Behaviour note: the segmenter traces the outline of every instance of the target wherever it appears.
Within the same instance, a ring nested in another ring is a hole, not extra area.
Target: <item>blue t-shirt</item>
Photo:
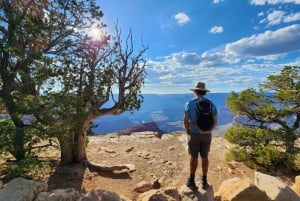
[[[205,98],[203,97],[199,98],[195,98],[187,102],[184,109],[184,113],[189,115],[189,125],[196,125],[196,101],[194,100],[200,100]],[[212,110],[213,116],[217,115],[217,111],[216,107],[214,103],[212,103]],[[199,133],[198,129],[194,126],[192,126],[191,128],[190,126],[190,131],[193,133]]]

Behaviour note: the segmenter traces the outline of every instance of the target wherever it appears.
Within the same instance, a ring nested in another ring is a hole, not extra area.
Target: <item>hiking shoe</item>
[[[194,191],[195,189],[196,191],[197,187],[194,180],[193,180],[189,178],[186,184],[190,189]]]
[[[202,190],[203,188],[205,191],[208,187],[209,186],[207,182],[207,179],[203,177],[201,177]]]

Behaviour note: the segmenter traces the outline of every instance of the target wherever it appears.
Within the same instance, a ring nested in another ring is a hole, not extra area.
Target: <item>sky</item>
[[[184,93],[189,93],[198,81],[206,82],[206,88],[213,93],[232,92],[239,92],[250,87],[257,88],[260,83],[266,81],[267,76],[278,73],[286,65],[295,65],[300,66],[300,0],[174,0],[96,0],[104,14],[103,21],[113,29],[117,23],[124,38],[131,30],[133,34],[134,48],[139,51],[143,44],[149,47],[144,57],[147,61],[145,86],[141,89],[143,93],[171,94]]]

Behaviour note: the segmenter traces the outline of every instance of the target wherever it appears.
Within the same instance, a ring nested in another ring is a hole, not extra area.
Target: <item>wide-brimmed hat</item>
[[[205,88],[205,83],[203,82],[197,82],[194,88],[190,89],[192,91],[202,91],[211,92],[209,90]]]

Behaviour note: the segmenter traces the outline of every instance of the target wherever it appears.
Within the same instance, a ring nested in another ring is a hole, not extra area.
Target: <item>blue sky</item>
[[[268,75],[277,73],[286,65],[300,65],[300,0],[190,0],[186,1],[180,0],[97,0],[104,14],[103,21],[113,28],[117,22],[125,37],[130,29],[133,33],[135,49],[141,48],[141,41],[150,48],[144,57],[148,60],[147,73],[148,73],[142,93],[190,93],[189,89],[193,87],[197,81],[203,81],[211,92],[229,92],[234,91],[238,92],[249,87],[256,87],[265,80]]]

